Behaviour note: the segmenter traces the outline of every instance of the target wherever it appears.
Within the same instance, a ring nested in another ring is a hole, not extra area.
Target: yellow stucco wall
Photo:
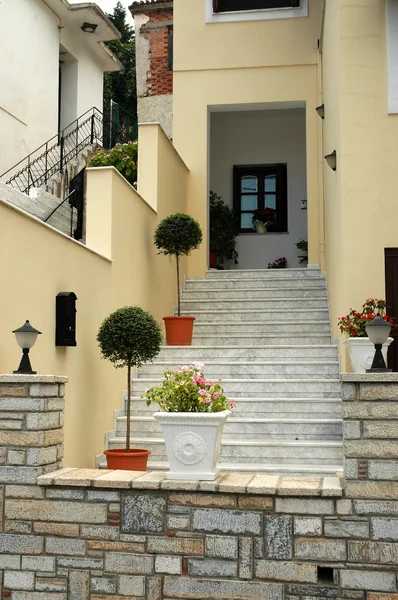
[[[351,307],[359,309],[368,296],[385,298],[384,247],[398,247],[397,221],[398,217],[398,194],[397,175],[398,153],[398,116],[387,113],[386,34],[385,0],[326,0],[323,58],[325,117],[324,127],[326,151],[337,148],[337,172],[325,168],[326,234],[326,272],[332,308],[332,322],[334,335],[340,340],[335,318],[348,312]],[[348,367],[344,351],[342,368]]]
[[[175,0],[174,10],[175,26],[174,104],[173,143],[190,170],[188,186],[188,211],[197,218],[206,233],[208,218],[207,198],[209,183],[209,107],[224,105],[252,105],[258,103],[292,102],[306,105],[307,157],[307,183],[309,250],[309,261],[316,264],[320,262],[319,210],[319,175],[318,118],[315,110],[318,100],[317,42],[320,30],[321,3],[315,0],[310,1],[309,18],[304,18],[232,23],[205,23],[205,0]],[[199,251],[189,259],[189,276],[203,276],[207,262],[207,235]]]
[[[158,321],[171,312],[176,299],[175,266],[166,257],[158,255],[152,241],[154,230],[160,218],[177,211],[185,211],[186,169],[166,138],[159,143],[160,151],[156,159],[150,146],[146,149],[153,158],[153,169],[157,171],[157,160],[163,160],[167,166],[167,183],[161,170],[160,177],[163,187],[156,213],[113,167],[88,170],[87,191],[87,222],[92,219],[101,235],[90,234],[92,248],[101,248],[103,234],[111,243],[107,247],[102,246],[108,257],[101,256],[0,200],[0,269],[2,276],[3,305],[0,314],[0,372],[7,373],[18,367],[20,350],[11,331],[28,319],[43,332],[31,352],[32,367],[39,372],[69,376],[66,399],[65,424],[65,466],[93,467],[95,455],[103,451],[105,431],[113,429],[113,410],[121,408],[121,391],[126,388],[126,374],[100,358],[96,335],[101,322],[110,312],[124,305],[137,304],[154,315]],[[74,291],[77,296],[77,348],[55,348],[55,295],[62,291]],[[186,271],[186,261],[182,261],[182,277]],[[164,135],[156,128],[158,137]]]

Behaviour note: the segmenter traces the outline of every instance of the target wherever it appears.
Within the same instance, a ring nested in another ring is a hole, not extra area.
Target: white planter
[[[265,224],[259,221],[254,221],[254,222],[256,233],[260,234],[264,234],[267,233],[267,224]]]
[[[344,340],[344,344],[347,346],[353,371],[356,373],[365,373],[367,368],[369,370],[372,364],[375,352],[375,347],[370,341],[368,337],[363,338],[351,337]],[[394,341],[392,337],[389,337],[387,341],[383,345],[382,352],[384,359],[387,365],[387,351],[390,344]]]
[[[227,410],[215,413],[158,412],[153,415],[161,424],[163,431],[170,469],[166,474],[166,479],[193,480],[214,480],[218,475],[217,463],[220,452],[223,426],[231,412]]]

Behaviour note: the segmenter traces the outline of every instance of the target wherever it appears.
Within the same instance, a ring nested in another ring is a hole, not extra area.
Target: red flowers
[[[386,312],[386,304],[384,300],[372,298],[368,298],[362,306],[362,312],[358,312],[350,308],[349,314],[339,318],[338,322],[339,328],[342,333],[346,333],[351,337],[367,337],[365,327],[368,322],[373,319],[379,314],[394,327],[394,318],[387,315]]]
[[[271,224],[275,223],[276,219],[276,210],[271,208],[268,208],[264,209],[256,209],[253,213],[253,221],[259,221],[260,223],[267,224]]]

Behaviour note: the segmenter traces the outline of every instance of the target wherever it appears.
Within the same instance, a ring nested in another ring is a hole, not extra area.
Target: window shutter
[[[213,0],[213,12],[216,13],[220,12],[221,10],[221,0]]]

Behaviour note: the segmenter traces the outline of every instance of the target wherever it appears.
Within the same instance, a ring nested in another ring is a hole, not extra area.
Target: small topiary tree
[[[114,364],[115,368],[122,368],[127,367],[127,388],[128,392],[127,411],[126,453],[130,452],[131,380],[131,368],[140,366],[144,363],[151,360],[159,353],[162,341],[162,333],[160,327],[152,315],[137,306],[127,306],[117,310],[107,317],[101,325],[97,336],[102,358],[107,359]]]
[[[154,240],[155,245],[158,249],[159,253],[176,257],[177,281],[178,315],[180,317],[180,296],[179,273],[179,257],[189,255],[191,251],[199,247],[202,241],[202,232],[199,223],[189,215],[182,213],[177,213],[162,220],[155,231]]]

